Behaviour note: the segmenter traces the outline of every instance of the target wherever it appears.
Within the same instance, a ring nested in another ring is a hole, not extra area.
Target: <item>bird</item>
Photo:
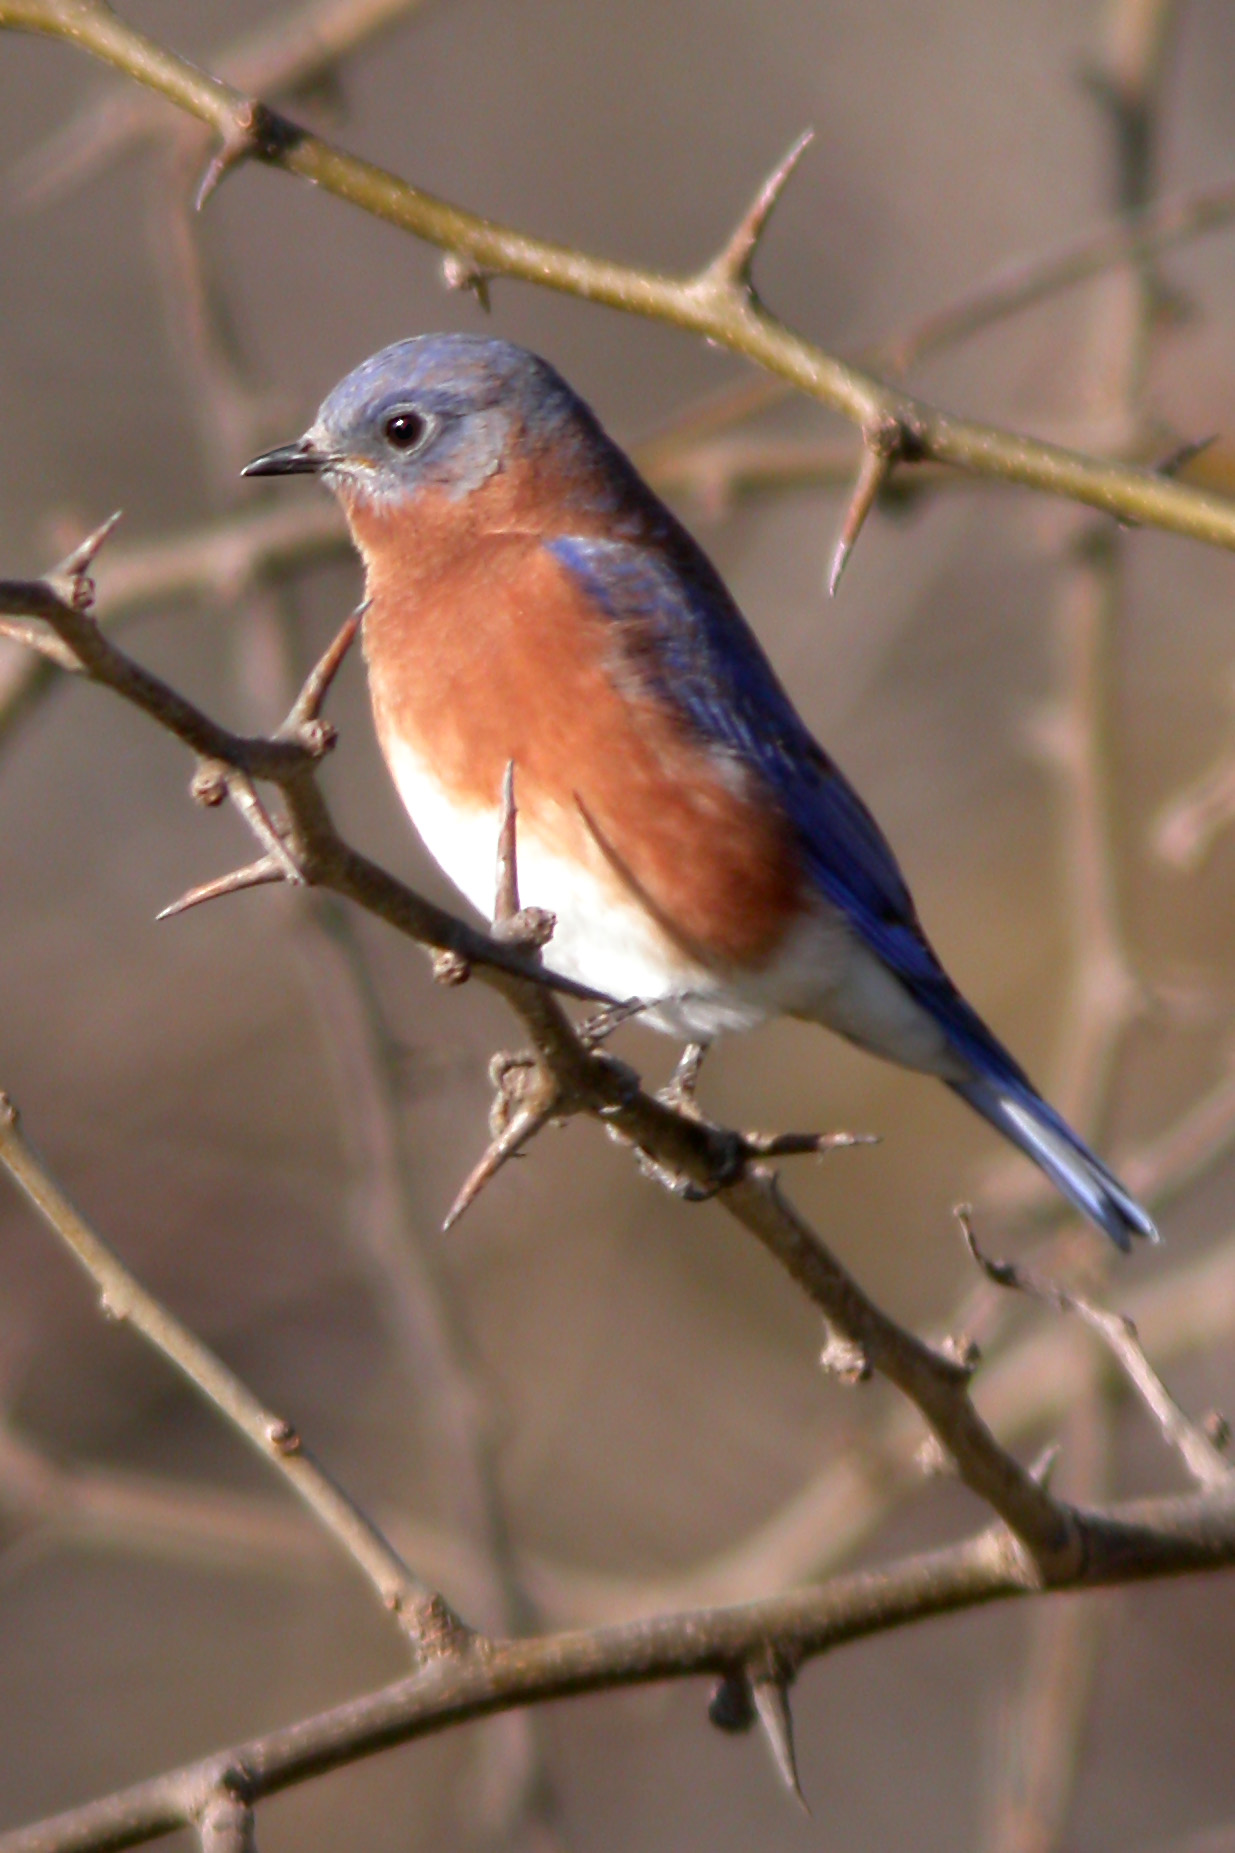
[[[782,1014],[821,1024],[875,1055],[939,1078],[1041,1168],[1065,1197],[1126,1252],[1134,1236],[1159,1239],[1151,1217],[1045,1099],[952,982],[927,938],[893,850],[867,807],[806,726],[713,564],[565,379],[546,360],[506,340],[455,331],[404,338],[366,359],[331,390],[304,436],[251,460],[245,476],[317,475],[340,502],[365,571],[363,641],[378,740],[398,792],[428,851],[460,892],[486,917],[493,911],[495,854],[508,766],[518,775],[518,874],[522,897],[555,917],[545,967],[614,1000],[639,1000],[650,1025],[696,1047]]]

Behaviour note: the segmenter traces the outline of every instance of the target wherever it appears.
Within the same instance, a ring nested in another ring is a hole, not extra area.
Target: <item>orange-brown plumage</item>
[[[357,499],[348,513],[368,568],[365,638],[378,731],[386,752],[401,740],[432,765],[435,777],[458,804],[495,809],[506,763],[515,763],[521,827],[608,882],[625,878],[680,950],[709,964],[756,967],[774,954],[802,904],[800,872],[783,819],[742,779],[734,781],[705,743],[682,729],[680,717],[650,690],[631,691],[614,623],[592,604],[545,545],[563,516],[562,497],[531,460],[499,472],[462,503],[441,492],[421,494],[413,521],[395,521],[378,505]]]

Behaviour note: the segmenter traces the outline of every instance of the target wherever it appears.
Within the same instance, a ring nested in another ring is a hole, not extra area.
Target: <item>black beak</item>
[[[274,449],[257,457],[244,466],[240,474],[246,477],[321,473],[331,459],[311,445],[306,437]]]

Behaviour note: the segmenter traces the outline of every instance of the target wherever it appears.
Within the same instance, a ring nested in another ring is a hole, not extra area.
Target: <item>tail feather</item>
[[[949,1082],[954,1091],[1012,1142],[1028,1155],[1080,1211],[1109,1234],[1119,1248],[1127,1253],[1134,1235],[1155,1243],[1161,1239],[1155,1224],[1148,1214],[1050,1106],[1020,1081],[1003,1082],[980,1074],[971,1079]]]

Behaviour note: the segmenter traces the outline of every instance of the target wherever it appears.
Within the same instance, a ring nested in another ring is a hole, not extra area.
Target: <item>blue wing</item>
[[[654,547],[595,537],[563,537],[548,543],[553,554],[613,622],[618,665],[680,713],[713,750],[731,757],[769,789],[795,832],[806,865],[820,890],[918,998],[932,1008],[963,1053],[978,1058],[997,1052],[1018,1076],[1015,1066],[955,990],[922,932],[909,891],[888,842],[864,804],[807,729],[717,573],[686,534],[667,519]]]

